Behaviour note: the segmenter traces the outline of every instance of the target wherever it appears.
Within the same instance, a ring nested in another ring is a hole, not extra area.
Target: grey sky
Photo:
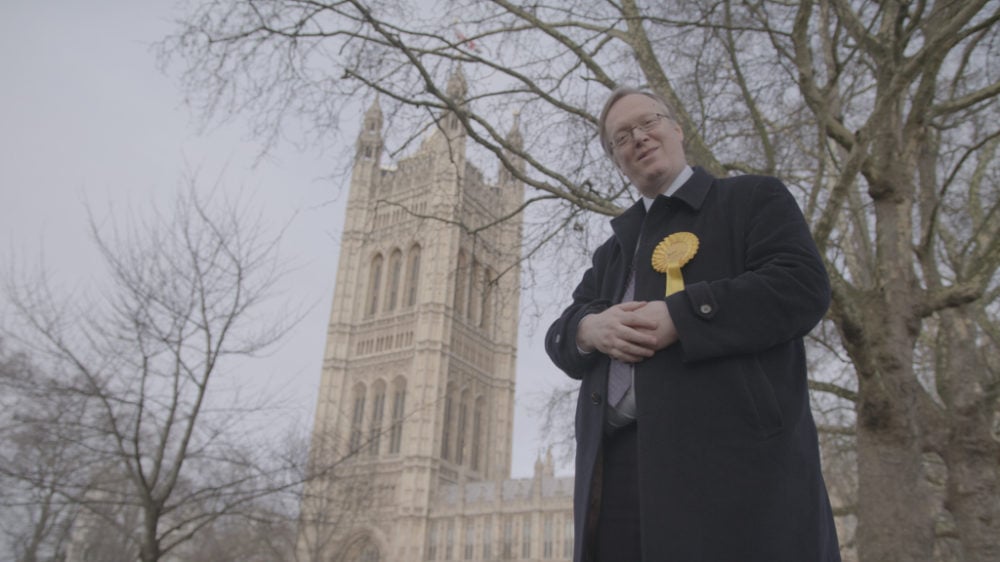
[[[279,390],[303,423],[311,423],[333,285],[346,192],[325,177],[334,169],[333,155],[297,151],[280,145],[266,161],[254,164],[261,145],[238,123],[200,133],[197,123],[185,106],[175,78],[161,74],[149,46],[167,33],[176,14],[170,1],[91,0],[85,3],[68,0],[4,0],[0,10],[0,260],[29,266],[43,259],[60,287],[70,288],[92,279],[98,259],[88,236],[85,203],[101,218],[133,208],[146,209],[151,201],[168,201],[187,175],[194,174],[206,188],[218,183],[226,190],[241,190],[268,211],[268,220],[276,227],[292,219],[282,247],[285,257],[297,266],[286,284],[309,313],[273,356],[253,364],[254,375],[265,387]],[[540,333],[522,330],[519,346],[518,406],[515,418],[514,477],[530,476],[538,449],[537,424],[525,407],[530,398],[561,381],[543,353]],[[355,123],[341,123],[346,132],[354,129]]]

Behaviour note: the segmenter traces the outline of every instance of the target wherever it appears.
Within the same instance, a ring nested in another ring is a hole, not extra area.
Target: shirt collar
[[[672,196],[693,174],[693,170],[690,165],[686,165],[682,170],[668,187],[663,194],[665,196]],[[642,195],[642,199],[647,212],[655,200],[655,196],[653,199]]]

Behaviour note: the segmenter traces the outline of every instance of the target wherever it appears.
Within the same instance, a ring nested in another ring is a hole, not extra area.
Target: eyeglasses
[[[662,119],[671,119],[668,115],[656,113],[644,118],[642,122],[638,124],[618,132],[611,138],[611,146],[612,150],[617,149],[623,146],[634,139],[634,130],[639,129],[645,132],[651,131],[658,123]]]

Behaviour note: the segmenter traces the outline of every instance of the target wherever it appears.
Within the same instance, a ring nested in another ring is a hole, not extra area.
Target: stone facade
[[[382,113],[377,99],[365,114],[357,142],[310,455],[314,478],[304,491],[298,544],[299,560],[362,562],[441,560],[569,560],[572,553],[572,478],[555,478],[550,458],[537,464],[534,478],[510,480],[516,353],[519,306],[522,184],[503,168],[494,183],[466,160],[466,135],[457,113],[443,112],[417,151],[392,169],[382,168]],[[463,76],[457,72],[448,83],[448,94],[460,105],[467,89]],[[507,139],[521,143],[516,121]]]

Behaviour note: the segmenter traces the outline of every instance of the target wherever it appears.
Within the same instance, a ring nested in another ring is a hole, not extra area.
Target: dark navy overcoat
[[[581,383],[576,414],[575,561],[586,560],[584,546],[590,542],[594,507],[600,502],[599,467],[609,359],[602,353],[581,354],[576,345],[576,330],[582,316],[603,310],[620,300],[634,254],[636,262],[636,300],[665,299],[680,340],[635,367],[642,553],[644,562],[825,562],[841,560],[828,496],[821,473],[816,430],[809,404],[803,337],[821,320],[830,303],[829,279],[797,203],[780,180],[762,175],[717,179],[696,167],[694,174],[672,197],[659,196],[647,212],[642,201],[611,221],[614,234],[595,251],[592,264],[573,294],[573,302],[547,332],[545,348],[556,365]],[[685,290],[665,298],[665,277],[651,268],[652,248],[670,233],[692,231],[701,244],[694,258],[682,268]],[[642,227],[642,244],[634,250]]]

